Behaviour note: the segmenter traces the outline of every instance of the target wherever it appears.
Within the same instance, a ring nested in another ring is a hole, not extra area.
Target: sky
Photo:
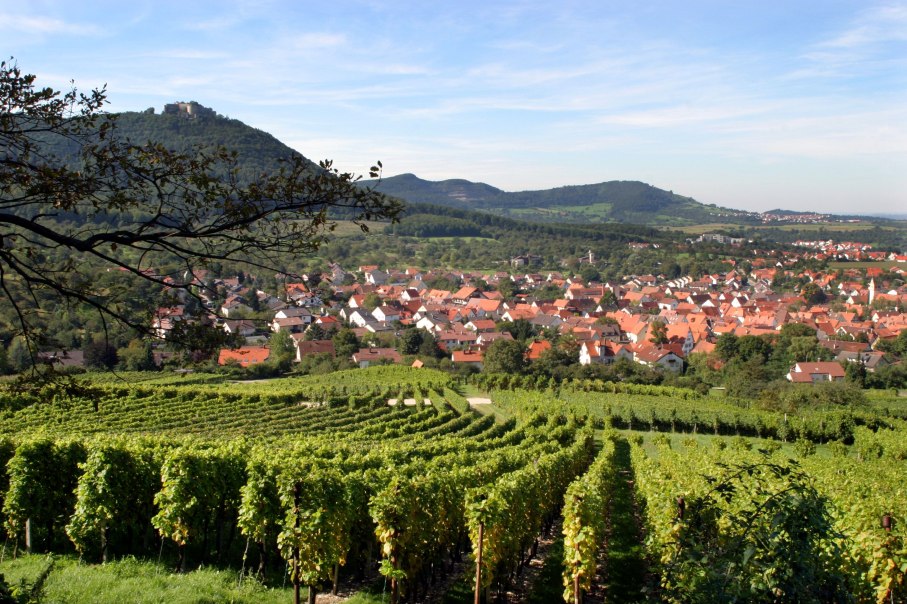
[[[0,0],[0,53],[46,86],[87,90],[106,85],[110,111],[162,110],[164,103],[193,100],[271,134],[313,160],[331,158],[341,170],[363,173],[379,159],[387,176],[409,172],[428,180],[463,178],[514,192],[618,180],[638,180],[711,204],[754,211],[777,208],[851,214],[907,214],[907,1],[782,0],[594,1],[310,1],[22,1]]]

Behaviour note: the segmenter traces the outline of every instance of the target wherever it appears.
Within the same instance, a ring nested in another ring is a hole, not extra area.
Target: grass
[[[618,441],[615,462],[620,473],[610,507],[610,522],[609,547],[606,553],[606,580],[603,586],[607,601],[624,602],[637,602],[643,600],[643,588],[646,584],[646,563],[645,550],[634,513],[635,508],[633,486],[635,479],[630,459],[630,449],[627,441]]]
[[[563,559],[563,538],[559,537],[550,545],[541,571],[533,584],[528,599],[529,604],[544,604],[563,601],[563,589],[562,578],[564,570]]]
[[[741,224],[727,223],[702,223],[704,224],[685,225],[671,226],[669,225],[658,228],[669,231],[679,231],[688,234],[700,234],[712,232],[718,230],[730,230],[740,228]]]
[[[474,236],[439,236],[437,237],[425,237],[419,239],[429,240],[435,242],[454,242],[454,241],[466,243],[471,243],[485,241],[490,241],[492,242],[497,241],[493,238]]]
[[[442,604],[473,604],[474,600],[474,584],[475,572],[468,572],[470,567],[467,566],[467,571],[458,580],[453,583],[445,594],[442,600]]]
[[[382,586],[374,586],[366,590],[359,591],[349,598],[343,601],[346,604],[387,604],[390,600],[390,595],[389,586],[380,585]]]
[[[43,601],[57,603],[119,604],[125,602],[140,604],[195,604],[228,602],[238,604],[284,604],[293,600],[292,587],[269,588],[250,578],[244,578],[240,585],[239,572],[208,568],[175,575],[164,564],[127,558],[101,565],[84,564],[74,556],[56,556],[53,569],[46,582]],[[47,557],[33,554],[12,559],[6,558],[0,565],[0,571],[11,586],[23,581],[31,583],[47,565]]]
[[[335,228],[332,234],[336,236],[361,236],[363,233],[362,228],[353,221],[343,220],[337,220]],[[371,233],[382,233],[384,228],[389,224],[385,222],[369,221],[364,221]]]
[[[493,414],[497,423],[502,423],[509,420],[513,417],[511,413],[501,408],[493,402],[494,398],[491,393],[478,389],[474,384],[464,384],[457,389],[466,398],[488,398],[492,400],[492,403],[487,405],[477,405],[471,408],[481,415],[488,415]]]

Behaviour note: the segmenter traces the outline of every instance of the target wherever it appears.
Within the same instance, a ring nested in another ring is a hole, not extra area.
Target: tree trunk
[[[203,522],[203,538],[201,560],[202,564],[206,564],[208,560],[209,546],[209,527],[210,521],[206,514],[206,516]]]
[[[107,526],[102,526],[101,531],[101,553],[102,563],[106,564],[108,562],[109,554],[109,530]]]
[[[259,552],[259,561],[257,574],[258,574],[259,579],[263,579],[265,575],[266,567],[266,549],[265,545],[263,541],[258,541],[257,545]]]
[[[223,540],[223,519],[225,512],[225,503],[222,501],[218,508],[215,523],[215,541],[216,555],[215,559],[218,564],[221,562],[223,545],[222,538]]]

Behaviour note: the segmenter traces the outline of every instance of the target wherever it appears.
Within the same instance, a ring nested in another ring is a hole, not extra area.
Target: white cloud
[[[143,56],[168,59],[185,60],[222,60],[231,57],[228,53],[220,51],[210,51],[185,48],[187,49],[166,49],[149,53]]]
[[[875,7],[863,13],[849,29],[819,44],[820,47],[843,49],[850,49],[894,41],[907,41],[907,5],[888,5],[880,7]]]
[[[94,25],[72,23],[53,18],[40,16],[17,15],[5,13],[0,13],[0,20],[3,24],[4,29],[17,32],[42,35],[49,34],[95,35],[101,32],[101,29]]]
[[[189,20],[181,26],[185,29],[192,31],[202,31],[209,32],[220,31],[230,29],[241,23],[243,20],[239,15],[224,15],[209,19],[197,21],[195,20]]]
[[[342,34],[326,33],[308,33],[297,36],[291,40],[292,50],[306,52],[304,51],[317,50],[341,46],[346,43],[346,36]]]
[[[875,74],[890,76],[899,73],[907,66],[907,50],[903,47],[907,39],[907,4],[899,4],[871,8],[856,16],[844,30],[833,34],[806,49],[802,55],[805,65],[789,73],[786,79],[837,78]]]

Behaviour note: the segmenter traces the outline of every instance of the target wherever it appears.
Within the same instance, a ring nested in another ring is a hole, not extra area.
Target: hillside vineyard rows
[[[904,421],[882,408],[793,417],[739,408],[678,389],[573,381],[529,391],[500,376],[484,383],[499,414],[477,414],[447,373],[395,366],[249,384],[221,384],[200,375],[132,383],[96,380],[83,398],[52,397],[37,405],[25,395],[8,395],[0,422],[0,486],[4,526],[18,549],[78,554],[90,564],[130,555],[169,560],[184,571],[205,564],[227,565],[249,574],[286,573],[287,580],[315,591],[371,577],[385,582],[388,601],[422,602],[442,577],[454,571],[473,578],[480,549],[479,595],[489,601],[507,592],[536,553],[541,535],[563,534],[563,584],[565,601],[579,601],[605,579],[614,518],[632,505],[644,551],[645,577],[632,601],[807,601],[904,602],[907,565],[902,519],[907,506]],[[633,503],[617,503],[617,491],[632,488]]]

